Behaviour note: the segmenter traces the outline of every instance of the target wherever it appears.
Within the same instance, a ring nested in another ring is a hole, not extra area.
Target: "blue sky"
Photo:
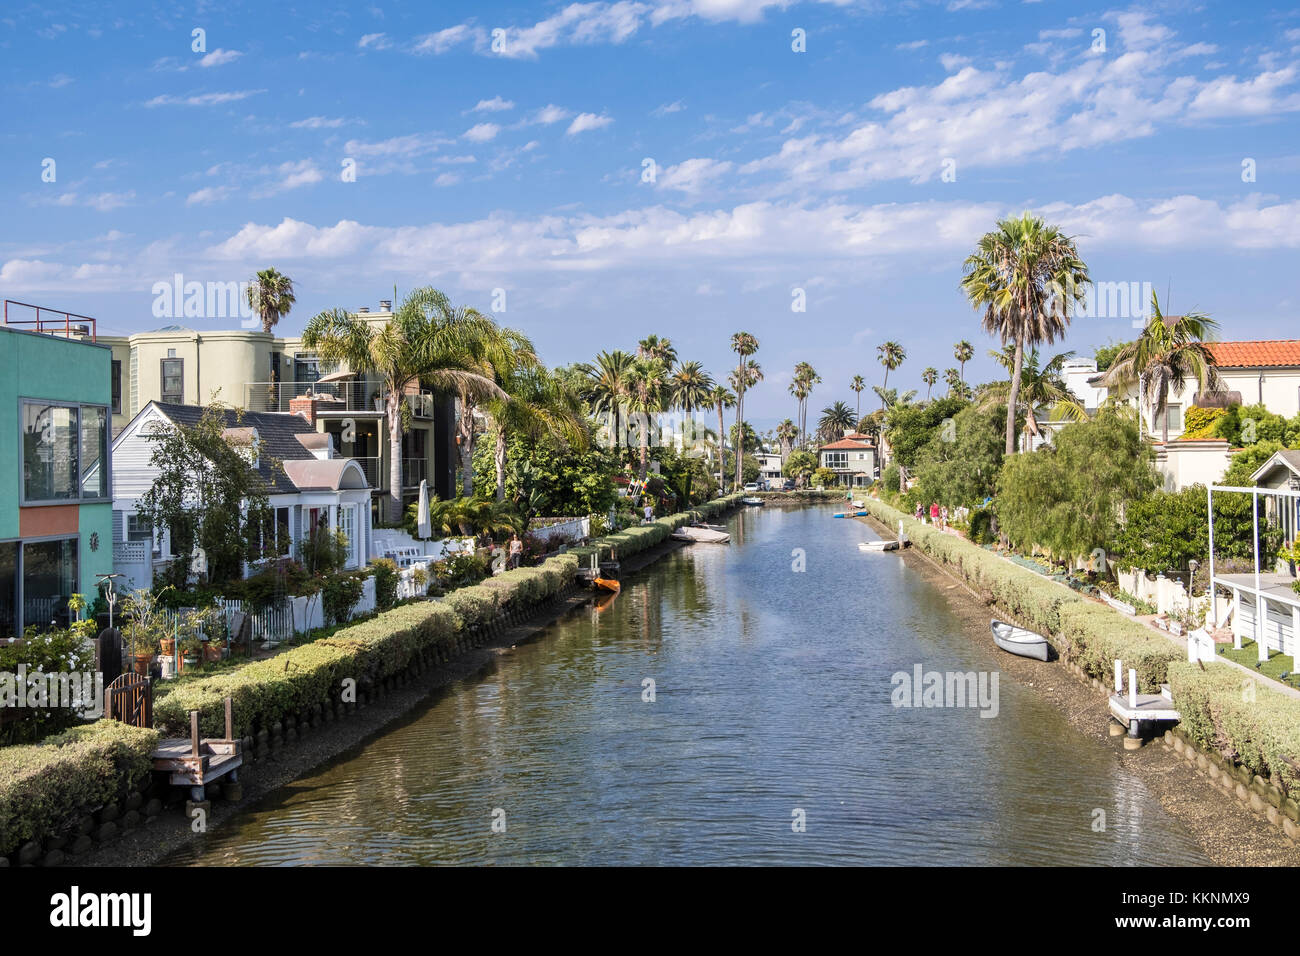
[[[0,296],[95,315],[107,334],[155,329],[153,284],[181,272],[187,281],[230,282],[272,265],[295,279],[299,303],[280,327],[291,334],[320,309],[368,305],[426,283],[485,310],[506,290],[498,320],[529,332],[550,364],[574,362],[656,332],[717,374],[734,364],[726,341],[739,328],[757,334],[766,381],[746,398],[749,417],[764,429],[795,410],[786,389],[793,364],[806,359],[824,377],[811,406],[854,400],[846,384],[855,373],[879,384],[878,343],[899,340],[909,357],[889,383],[918,388],[923,367],[952,367],[952,342],[967,337],[978,349],[967,378],[993,378],[989,339],[959,292],[961,260],[999,216],[1033,209],[1075,236],[1096,280],[1151,283],[1176,313],[1198,307],[1220,320],[1225,339],[1300,336],[1295,264],[1300,243],[1300,11],[1264,3],[1097,4],[984,0],[897,3],[742,0],[620,0],[614,3],[262,4],[15,4],[0,16],[0,189],[6,227],[0,235]],[[1131,317],[1078,318],[1064,346],[1084,354],[1130,333]],[[229,318],[181,318],[194,329],[231,327]],[[792,312],[793,289],[805,290],[806,312]],[[1242,181],[1244,160],[1254,160],[1255,181]]]

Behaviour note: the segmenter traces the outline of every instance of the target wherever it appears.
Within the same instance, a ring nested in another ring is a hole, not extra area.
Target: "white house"
[[[755,455],[760,469],[759,482],[767,482],[769,488],[780,488],[783,479],[782,475],[783,457],[778,453],[761,452]]]
[[[292,555],[297,555],[299,543],[321,526],[341,530],[349,541],[348,568],[364,567],[372,539],[370,492],[362,467],[354,459],[334,457],[331,435],[318,432],[306,418],[296,414],[245,412],[226,410],[226,440],[241,449],[266,482],[268,503],[274,514],[272,535]],[[112,445],[114,568],[127,578],[124,589],[151,586],[153,571],[173,558],[168,530],[151,528],[137,516],[139,502],[152,485],[160,470],[151,464],[154,429],[172,424],[195,425],[206,411],[200,406],[167,404],[151,401],[119,432]]]
[[[837,474],[841,483],[855,487],[870,485],[874,480],[876,465],[876,454],[874,445],[863,436],[853,435],[821,446],[818,453],[819,466],[831,469]]]

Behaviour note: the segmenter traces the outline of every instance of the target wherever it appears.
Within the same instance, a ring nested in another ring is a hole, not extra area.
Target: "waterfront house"
[[[755,455],[759,466],[759,482],[766,482],[768,488],[780,489],[782,482],[782,475],[783,457],[779,454],[760,452]]]
[[[828,468],[836,473],[841,484],[857,487],[870,485],[874,481],[876,465],[876,455],[875,446],[864,436],[856,434],[822,446],[818,452],[818,462],[820,467]]]
[[[94,344],[0,325],[0,641],[20,636],[27,626],[68,623],[67,601],[76,592],[93,601],[98,575],[112,573],[112,511],[107,453],[110,433],[110,350]]]
[[[7,322],[22,322],[51,335],[100,344],[111,349],[111,401],[114,436],[152,401],[175,405],[205,405],[215,401],[257,412],[290,412],[296,399],[315,398],[314,429],[333,436],[337,452],[358,462],[371,489],[372,520],[379,521],[388,500],[391,467],[390,440],[381,385],[370,376],[322,363],[316,354],[303,348],[299,337],[273,335],[258,328],[190,328],[175,324],[126,336],[100,336],[94,319],[8,301],[3,306]],[[404,505],[416,501],[421,480],[428,479],[431,493],[445,499],[456,496],[455,399],[412,386],[404,397],[411,411],[401,439],[402,468],[401,493]],[[376,311],[363,306],[354,314],[372,324],[383,325],[393,318],[392,303],[384,299]],[[236,316],[238,303],[232,301],[212,314]],[[213,319],[227,325],[231,318]],[[197,316],[183,321],[198,323]]]
[[[304,414],[226,411],[226,441],[240,449],[263,478],[274,517],[271,542],[281,551],[296,556],[300,542],[320,527],[341,530],[349,540],[348,568],[361,568],[367,563],[372,537],[370,489],[361,465],[351,458],[335,456],[332,435],[315,431],[315,423]],[[150,401],[113,440],[112,540],[116,569],[127,577],[127,587],[151,586],[154,571],[174,558],[167,529],[152,529],[137,514],[140,500],[148,491],[160,470],[151,463],[155,429],[173,424],[195,425],[206,411],[203,407]]]

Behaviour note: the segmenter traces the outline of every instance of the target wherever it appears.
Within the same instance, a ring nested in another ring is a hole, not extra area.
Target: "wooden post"
[[[232,699],[229,696],[224,699],[225,723],[225,739],[228,741],[233,740]]]
[[[192,754],[196,758],[200,756],[199,717],[199,711],[193,709],[190,713]]]

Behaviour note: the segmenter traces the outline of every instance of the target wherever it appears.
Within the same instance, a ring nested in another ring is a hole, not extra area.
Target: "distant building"
[[[846,438],[821,446],[818,452],[819,466],[831,469],[839,476],[840,483],[856,487],[870,485],[875,478],[876,464],[876,451],[874,445],[868,441],[862,440],[865,436],[853,438]]]
[[[768,453],[755,454],[760,468],[759,482],[768,482],[770,487],[774,485],[779,486],[783,479],[782,468],[784,459],[780,454]]]
[[[82,594],[89,604],[95,598],[98,575],[113,572],[111,487],[108,454],[110,435],[110,350],[104,346],[0,326],[0,641],[22,636],[25,627],[68,623],[67,602],[73,593]]]

